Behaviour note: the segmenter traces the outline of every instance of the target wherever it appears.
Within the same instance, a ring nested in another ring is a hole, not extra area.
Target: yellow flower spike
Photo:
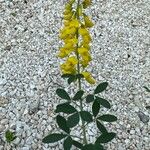
[[[82,72],[81,74],[83,75],[87,82],[89,82],[91,84],[95,84],[95,80],[94,79],[89,72]]]
[[[89,17],[85,14],[84,13],[84,17],[85,27],[89,28],[93,26],[94,26],[93,22],[91,21]]]

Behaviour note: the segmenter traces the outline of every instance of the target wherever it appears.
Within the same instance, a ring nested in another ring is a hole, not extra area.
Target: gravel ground
[[[50,132],[55,130],[56,125],[53,117],[55,116],[54,109],[59,100],[55,95],[56,88],[67,85],[60,77],[59,64],[61,60],[56,58],[60,42],[58,38],[58,35],[62,20],[62,12],[66,0],[0,0],[0,150],[60,150],[63,148],[56,143],[51,146],[41,143],[41,139]],[[111,125],[107,124],[111,131],[117,132],[117,138],[107,145],[108,150],[150,150],[150,110],[144,108],[150,105],[150,96],[142,86],[150,86],[150,8],[150,0],[93,0],[93,4],[87,13],[91,15],[96,25],[90,30],[93,38],[92,47],[92,52],[93,60],[89,68],[93,73],[98,82],[109,81],[109,89],[102,95],[109,99],[113,106],[110,112],[118,116],[118,122]],[[4,132],[8,129],[15,131],[17,138],[12,144],[6,144],[4,137]],[[91,131],[89,126],[89,138],[93,140],[92,136],[96,134],[94,129]],[[89,91],[94,88],[88,85],[84,85]],[[107,110],[102,111],[107,112]]]

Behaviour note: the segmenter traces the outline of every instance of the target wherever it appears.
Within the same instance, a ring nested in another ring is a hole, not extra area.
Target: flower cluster
[[[90,84],[94,84],[96,82],[95,81],[91,75],[90,72],[86,71],[86,68],[91,60],[92,60],[90,53],[90,47],[91,37],[89,33],[89,28],[90,28],[94,25],[88,16],[84,13],[84,9],[91,5],[91,0],[83,0],[80,4],[79,2],[81,1],[77,0],[69,0],[65,7],[64,14],[63,12],[64,26],[62,30],[61,28],[60,35],[60,39],[62,39],[64,43],[63,47],[61,47],[58,56],[61,58],[66,58],[66,61],[62,64],[61,65],[61,69],[63,74],[71,74],[75,75],[81,73],[84,77]]]

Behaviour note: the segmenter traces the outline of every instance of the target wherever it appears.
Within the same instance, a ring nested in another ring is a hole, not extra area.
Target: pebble
[[[0,125],[0,132],[4,132],[5,126],[4,125]]]
[[[3,107],[4,105],[9,103],[9,100],[8,99],[4,97],[0,97],[0,107]]]
[[[8,119],[3,119],[0,121],[2,125],[4,125],[8,124]]]
[[[149,116],[144,114],[144,113],[140,111],[136,114],[138,114],[138,116],[142,122],[146,124],[147,123],[149,122]]]
[[[17,145],[20,143],[20,139],[18,137],[12,142]]]

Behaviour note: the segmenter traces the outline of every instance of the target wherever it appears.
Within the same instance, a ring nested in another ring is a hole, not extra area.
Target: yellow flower
[[[91,41],[92,40],[90,35],[85,35],[81,38],[83,38],[83,41],[82,41],[84,45],[89,44]]]
[[[60,32],[60,38],[64,40],[65,39],[70,37],[67,35],[75,35],[76,33],[76,28],[72,27],[71,28],[69,27],[64,27]]]
[[[87,82],[91,84],[95,84],[95,80],[94,79],[89,72],[82,72],[81,75],[82,73]]]
[[[88,16],[84,14],[84,18],[85,26],[86,27],[90,28],[91,27],[94,25],[92,21],[90,20]]]
[[[73,19],[71,20],[69,25],[71,26],[69,27],[73,27],[78,28],[79,26],[80,25],[78,20],[77,19]]]
[[[72,65],[76,65],[78,62],[77,58],[74,56],[72,56],[68,58],[67,61],[69,63]]]
[[[76,66],[78,62],[77,58],[74,56],[72,56],[68,58],[66,62],[61,65],[61,67],[63,74],[69,73],[70,74],[75,74],[76,72]]]
[[[85,35],[89,35],[89,33],[87,29],[83,27],[82,27],[80,28],[79,29],[79,34],[83,36]]]
[[[90,4],[91,6],[92,0],[84,0],[83,3],[83,8],[87,8]]]
[[[89,53],[87,48],[81,47],[83,48],[78,48],[78,53],[81,55],[82,59],[81,61],[80,61],[83,67],[86,67],[89,63],[91,61],[91,57]]]
[[[77,44],[78,43],[78,39],[76,38],[69,39],[71,38],[67,39],[69,38],[67,38],[64,40],[65,44],[69,43],[73,45]]]
[[[72,18],[73,14],[73,12],[68,13],[70,14],[64,15],[63,19],[66,20],[70,20]]]

